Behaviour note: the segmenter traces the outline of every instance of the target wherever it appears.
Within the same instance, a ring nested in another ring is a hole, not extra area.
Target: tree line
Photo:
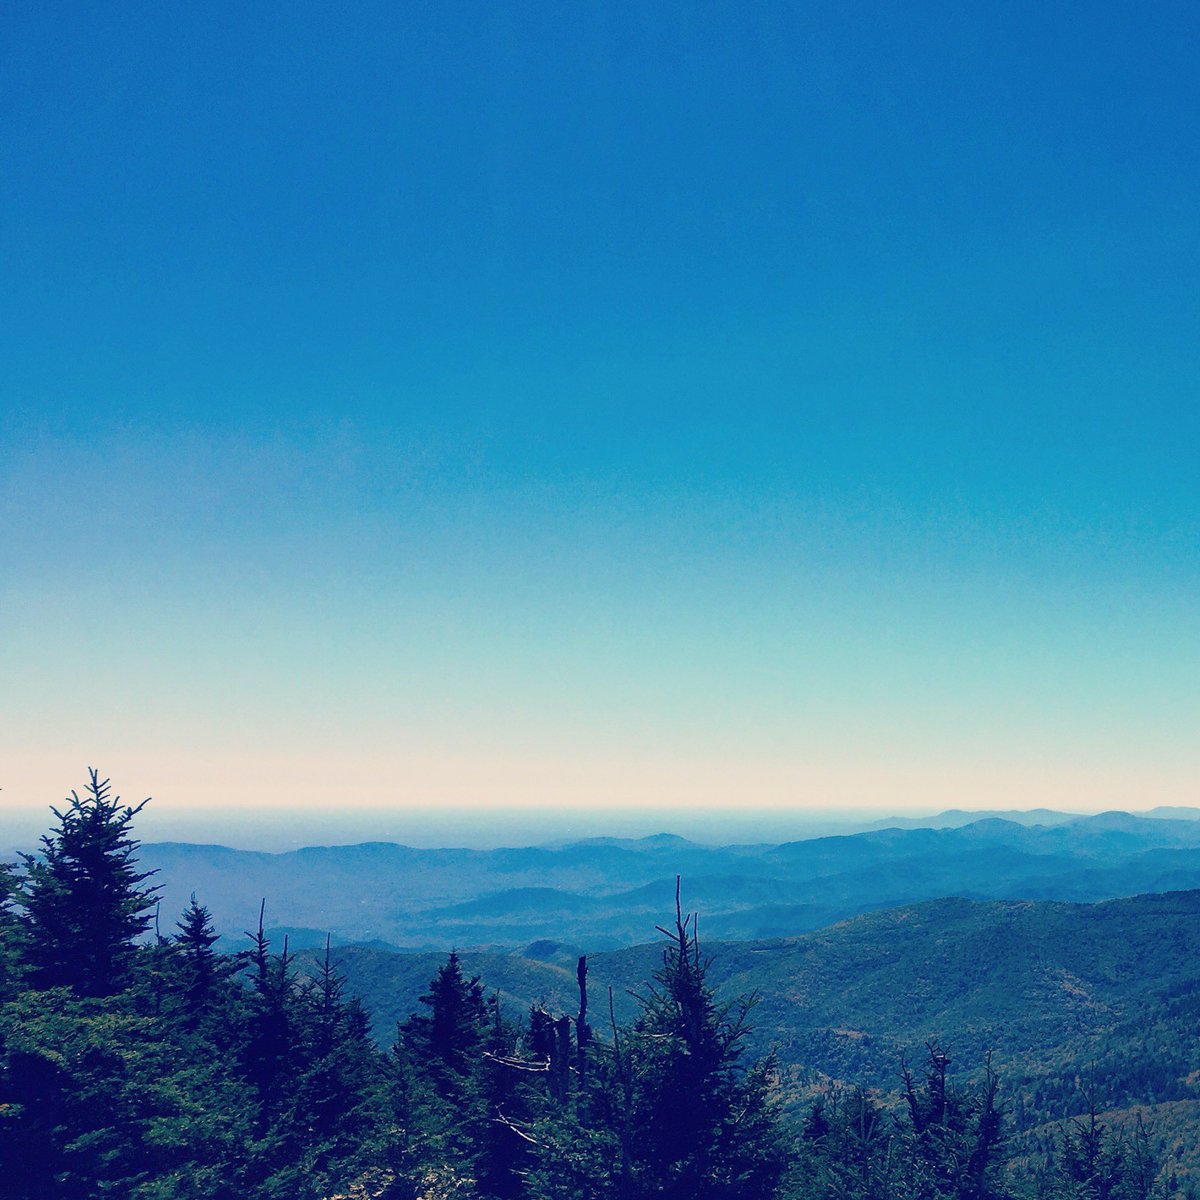
[[[578,960],[578,1008],[561,1014],[536,1006],[516,1019],[450,954],[387,1049],[373,1042],[367,1013],[347,991],[328,944],[315,972],[302,972],[287,943],[271,945],[261,912],[242,953],[221,954],[207,909],[194,898],[169,932],[162,932],[151,874],[139,868],[133,825],[141,806],[125,806],[94,770],[82,795],[71,793],[36,852],[0,869],[0,1193],[12,1200],[476,1200],[1033,1200],[1148,1200],[1173,1194],[1143,1135],[1121,1140],[1095,1118],[1069,1124],[1019,1173],[1009,1160],[1007,1113],[999,1078],[987,1063],[981,1083],[966,1089],[951,1084],[945,1050],[931,1043],[920,1071],[903,1068],[896,1098],[833,1089],[796,1113],[782,1103],[775,1062],[745,1051],[754,999],[718,1000],[707,981],[708,964],[677,890],[674,922],[665,927],[661,967],[637,995],[638,1016],[619,1025],[610,996],[588,997],[586,958]]]

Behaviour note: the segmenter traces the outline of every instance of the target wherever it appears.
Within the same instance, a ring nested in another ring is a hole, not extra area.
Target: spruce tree
[[[294,955],[290,953],[286,935],[280,955],[273,955],[264,928],[265,900],[261,906],[256,933],[247,933],[253,942],[247,956],[252,968],[252,982],[243,1065],[246,1078],[258,1103],[257,1135],[266,1137],[290,1086],[294,1084],[292,1059],[297,1040],[297,997],[294,991]]]
[[[212,925],[210,913],[206,906],[197,903],[193,892],[189,903],[176,927],[178,931],[171,943],[185,1027],[194,1031],[218,1008],[228,982],[238,965],[236,957],[217,954],[214,948],[219,938]]]
[[[769,1059],[747,1066],[741,1061],[753,997],[718,1004],[707,982],[708,963],[701,955],[694,916],[683,916],[677,879],[675,930],[660,930],[669,938],[655,982],[640,999],[642,1011],[623,1048],[615,1048],[629,1101],[626,1106],[623,1196],[651,1196],[683,1200],[759,1200],[773,1195],[788,1162],[781,1129],[769,1097],[775,1067]]]
[[[492,1132],[491,1123],[496,1114],[490,1110],[484,1059],[490,1027],[488,1006],[479,977],[468,978],[462,970],[458,955],[452,952],[430,982],[428,991],[419,998],[429,1013],[413,1016],[401,1026],[396,1060],[411,1069],[417,1092],[426,1098],[427,1106],[420,1119],[422,1141],[435,1157],[430,1168],[465,1187],[464,1180],[478,1180]]]
[[[328,937],[323,961],[296,1008],[297,1030],[294,1076],[277,1123],[290,1134],[296,1148],[270,1183],[290,1200],[344,1193],[357,1176],[368,1170],[377,1152],[377,1132],[384,1123],[381,1068],[378,1054],[370,1040],[370,1022],[359,1001],[343,999],[344,981],[332,958]],[[295,1142],[294,1131],[304,1131],[301,1140]],[[289,1136],[277,1144],[288,1148]]]
[[[894,1161],[895,1125],[883,1108],[860,1089],[834,1089],[817,1100],[802,1125],[790,1173],[781,1195],[788,1200],[825,1200],[833,1195],[842,1200],[881,1200],[906,1195],[898,1180],[898,1164]]]
[[[444,1067],[461,1077],[472,1074],[477,1070],[489,1027],[488,1006],[479,977],[468,979],[463,972],[456,952],[451,952],[446,963],[440,967],[419,1001],[429,1009],[428,1016],[414,1017],[409,1025],[409,1033]]]
[[[22,855],[25,872],[21,901],[28,917],[33,985],[42,989],[65,986],[86,997],[103,997],[119,992],[126,984],[136,956],[136,942],[151,924],[157,889],[143,885],[155,872],[137,870],[136,854],[139,844],[131,834],[131,822],[147,801],[130,808],[112,795],[110,782],[91,769],[83,797],[73,790],[63,809],[51,808],[59,824],[41,840],[41,853]]]
[[[18,878],[11,864],[0,863],[0,1004],[16,997],[21,987],[25,947],[25,925],[17,910],[20,887]]]
[[[955,1200],[997,1200],[1005,1194],[1003,1146],[1005,1113],[998,1101],[998,1079],[987,1057],[984,1077],[977,1087],[963,1091],[948,1084],[949,1056],[935,1040],[928,1043],[924,1085],[917,1085],[906,1064],[902,1071],[906,1120],[900,1134],[898,1150],[909,1195],[921,1198],[943,1197]]]

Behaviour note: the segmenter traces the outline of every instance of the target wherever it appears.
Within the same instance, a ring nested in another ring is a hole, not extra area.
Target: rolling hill
[[[1094,1076],[1101,1106],[1200,1101],[1200,890],[1089,904],[1025,901],[938,900],[864,915],[793,938],[708,943],[711,980],[724,998],[755,992],[754,1049],[775,1049],[794,1093],[831,1081],[860,1083],[887,1092],[895,1087],[903,1057],[918,1058],[926,1041],[936,1039],[950,1049],[955,1071],[975,1073],[990,1050],[1011,1097],[1020,1096],[1019,1124],[1058,1119],[1080,1110],[1079,1079]],[[396,1022],[418,1008],[417,998],[444,957],[347,946],[336,954],[350,991],[364,998],[380,1040],[389,1040]],[[572,948],[541,945],[536,954],[464,953],[461,961],[517,1013],[536,1001],[573,1013],[577,1000]],[[636,1008],[630,992],[641,987],[660,962],[661,944],[652,943],[589,955],[589,981],[594,1007],[605,1010],[608,987],[612,987],[619,1020],[629,1018]]]

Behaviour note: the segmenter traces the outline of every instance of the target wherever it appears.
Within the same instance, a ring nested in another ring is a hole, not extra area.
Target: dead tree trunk
[[[559,1103],[565,1103],[569,1094],[569,1078],[571,1047],[570,1018],[565,1015],[558,1018],[554,1023],[554,1031],[555,1035],[551,1059],[551,1078],[552,1090]]]
[[[578,960],[577,969],[577,977],[579,992],[579,1007],[576,1020],[577,1064],[580,1091],[583,1091],[587,1076],[587,1049],[592,1035],[587,1020],[587,963],[586,956],[581,955]]]

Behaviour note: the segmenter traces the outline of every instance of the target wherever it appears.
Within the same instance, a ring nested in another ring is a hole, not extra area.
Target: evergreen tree
[[[359,1002],[343,1000],[344,982],[332,960],[328,938],[324,958],[305,1004],[295,1006],[298,1029],[294,1082],[282,1107],[278,1123],[288,1131],[303,1130],[302,1144],[271,1183],[288,1200],[310,1196],[323,1197],[343,1190],[370,1165],[375,1131],[383,1116],[378,1055],[370,1039],[368,1019]]]
[[[1169,1181],[1162,1177],[1159,1162],[1151,1147],[1149,1132],[1140,1118],[1129,1136],[1118,1135],[1099,1119],[1094,1099],[1089,1090],[1086,1116],[1072,1120],[1059,1130],[1056,1146],[1042,1179],[1040,1193],[1049,1200],[1167,1200],[1172,1191]]]
[[[436,1176],[449,1174],[446,1132],[438,1099],[429,1076],[420,1067],[401,1026],[383,1066],[387,1100],[388,1128],[379,1148],[379,1160],[390,1181],[385,1200],[415,1200],[426,1191]]]
[[[25,924],[18,911],[18,903],[20,895],[20,882],[11,864],[0,863],[0,1005],[16,997],[22,986],[24,975],[24,962],[26,949]]]
[[[256,1133],[261,1138],[267,1138],[292,1078],[291,1061],[295,1045],[296,1031],[293,957],[285,937],[280,955],[271,955],[270,942],[264,931],[265,900],[260,907],[257,931],[247,935],[253,942],[247,957],[252,969],[251,991],[244,1056],[244,1071],[257,1105]]]
[[[482,1140],[476,1159],[475,1171],[479,1195],[502,1200],[526,1196],[525,1180],[533,1161],[534,1140],[528,1131],[539,1117],[563,1100],[561,1092],[551,1098],[558,1072],[552,1064],[550,1055],[534,1042],[532,1034],[539,1017],[552,1026],[553,1020],[536,1005],[531,1014],[531,1029],[524,1037],[520,1026],[503,1018],[498,996],[493,996],[489,1005],[491,1020],[483,1057],[484,1067],[479,1083]],[[562,1065],[561,1076],[566,1077],[566,1065]]]
[[[480,979],[464,975],[457,953],[451,953],[419,1000],[428,1011],[410,1018],[401,1028],[396,1058],[416,1078],[414,1093],[425,1098],[418,1137],[432,1153],[424,1165],[445,1189],[473,1190],[483,1168],[494,1131],[491,1123],[497,1114],[490,1108],[484,1054],[489,1039],[489,1010]]]
[[[193,892],[188,907],[181,916],[172,944],[180,988],[185,1025],[194,1031],[219,1005],[226,986],[237,965],[235,958],[219,954],[213,949],[219,938],[212,925],[209,910],[198,903]]]
[[[749,1063],[743,1051],[752,1001],[717,1002],[692,916],[684,917],[677,892],[675,925],[632,1027],[618,1028],[610,998],[611,1038],[592,1037],[587,1026],[586,962],[579,963],[579,1014],[572,1019],[535,1004],[526,1027],[508,1021],[452,953],[431,980],[418,1014],[402,1025],[390,1056],[373,1045],[366,1012],[347,992],[329,945],[308,976],[287,948],[274,955],[264,929],[264,909],[245,955],[221,956],[208,911],[193,898],[172,937],[140,949],[153,896],[135,862],[130,817],[94,773],[87,795],[66,808],[38,857],[27,856],[24,879],[0,866],[0,1189],[6,1200],[324,1200],[334,1197],[390,1200],[1017,1200],[1164,1200],[1180,1194],[1143,1125],[1121,1135],[1104,1126],[1090,1098],[1087,1117],[1039,1139],[1046,1167],[1032,1178],[1010,1175],[1003,1157],[1006,1116],[990,1061],[974,1087],[955,1086],[946,1054],[933,1042],[920,1079],[905,1071],[899,1094],[875,1098],[859,1090],[835,1091],[816,1104],[785,1146],[771,1059]]]
[[[787,1200],[825,1200],[830,1196],[846,1200],[1004,1200],[1011,1195],[1003,1149],[1004,1113],[998,1101],[998,1078],[987,1060],[982,1081],[969,1089],[959,1090],[947,1081],[949,1058],[936,1042],[930,1043],[924,1078],[918,1082],[906,1066],[902,1073],[904,1104],[891,1113],[859,1089],[848,1092],[835,1091],[815,1104],[799,1137],[795,1164],[783,1193]]]
[[[988,1058],[983,1082],[975,1089],[960,1092],[946,1081],[950,1058],[936,1041],[929,1043],[924,1085],[917,1085],[906,1065],[902,1073],[908,1121],[901,1131],[900,1148],[906,1195],[918,1200],[998,1200],[1007,1194],[1002,1171],[1003,1112],[997,1102],[998,1080]]]
[[[883,1200],[894,1196],[897,1171],[893,1152],[895,1129],[884,1109],[859,1088],[844,1091],[836,1090],[816,1102],[803,1125],[792,1166],[783,1193],[787,1200],[826,1200],[830,1196],[842,1200]]]
[[[478,977],[466,979],[456,952],[451,952],[446,963],[440,967],[419,1002],[429,1009],[428,1015],[413,1017],[406,1027],[406,1035],[448,1072],[462,1078],[477,1072],[489,1029],[489,1013],[483,987]]]
[[[624,1046],[615,1046],[626,1101],[622,1135],[623,1159],[621,1195],[632,1197],[652,1196],[681,1200],[760,1200],[773,1194],[788,1163],[782,1131],[769,1099],[775,1066],[769,1059],[746,1068],[741,1059],[753,997],[718,1005],[706,980],[708,962],[701,957],[694,916],[683,917],[677,880],[675,930],[662,930],[669,940],[653,985],[640,999],[641,1013]]]
[[[147,801],[134,807],[122,806],[119,796],[111,796],[111,784],[91,768],[83,797],[72,791],[64,809],[52,808],[59,825],[42,839],[41,853],[21,855],[26,873],[21,898],[28,919],[30,935],[29,954],[36,988],[71,987],[79,996],[104,997],[120,991],[128,981],[136,956],[136,941],[151,925],[156,889],[143,886],[153,872],[138,871],[136,857],[138,842],[131,835],[131,822]]]

